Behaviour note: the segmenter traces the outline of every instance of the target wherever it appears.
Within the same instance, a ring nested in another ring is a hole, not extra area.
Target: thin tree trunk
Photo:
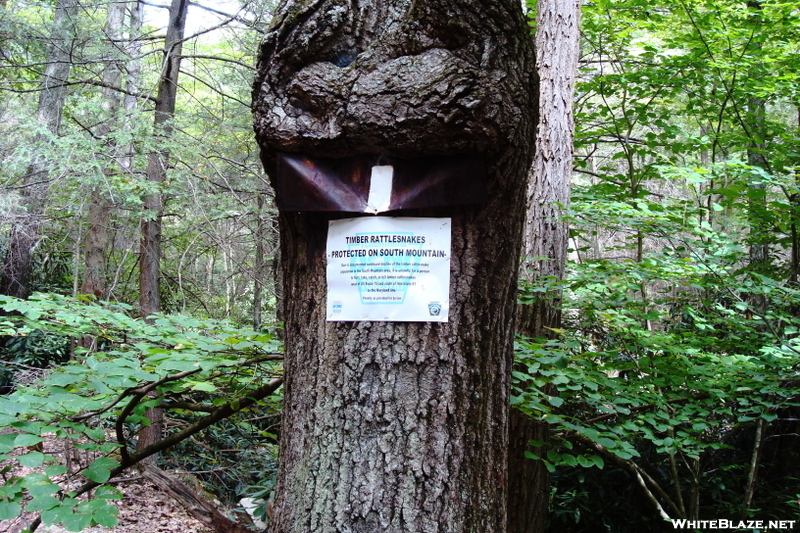
[[[748,473],[745,491],[745,495],[743,499],[743,509],[750,509],[755,493],[756,483],[762,450],[765,430],[767,423],[763,418],[759,418],[756,425],[753,448],[750,464],[748,469]]]
[[[117,51],[123,37],[126,3],[111,0],[107,7],[107,15],[104,33],[109,41],[109,57],[103,72],[102,106],[104,117],[96,132],[97,137],[105,140],[105,144],[112,152],[109,159],[115,161],[119,159],[115,141],[108,136],[119,126],[118,112],[122,103],[121,88],[124,66],[123,59]],[[111,203],[105,191],[102,183],[98,183],[91,189],[85,244],[85,267],[80,290],[81,294],[88,294],[100,299],[105,298],[106,288],[106,258],[108,246],[108,226],[110,221]],[[117,163],[104,169],[107,176],[120,172],[120,165]]]
[[[800,276],[800,196],[796,193],[789,197],[791,209],[790,225],[791,245],[791,263],[789,280],[792,285],[797,286]],[[795,170],[795,188],[800,184],[800,168]],[[800,105],[796,106],[797,126],[800,130]]]
[[[771,234],[772,228],[764,222],[763,212],[767,209],[766,192],[766,184],[756,178],[749,185],[748,197],[749,247],[749,268],[757,272],[765,272],[769,265],[769,246],[764,236]],[[747,100],[747,107],[749,122],[745,131],[749,137],[747,152],[748,164],[759,168],[766,173],[771,171],[764,141],[766,130],[766,102],[762,97],[754,96]],[[761,0],[748,0],[747,5],[751,14],[750,20],[753,24],[764,25]],[[746,295],[758,314],[762,314],[766,311],[768,300],[764,292]],[[756,79],[764,69],[762,64],[754,64],[749,75]],[[762,43],[755,39],[750,46],[757,51],[762,48]]]
[[[158,190],[145,198],[144,205],[146,215],[141,222],[140,265],[140,313],[146,320],[152,315],[161,311],[161,303],[159,287],[161,250],[161,220],[163,213],[163,196]],[[170,121],[175,113],[177,94],[177,83],[179,74],[184,31],[189,0],[173,0],[170,9],[170,19],[165,42],[164,57],[155,110],[155,124],[156,134],[168,141],[172,131]],[[158,407],[147,410],[146,416],[151,424],[140,429],[136,449],[141,450],[161,439],[164,414]],[[147,177],[159,190],[165,179],[167,170],[168,151],[152,152],[148,157]],[[146,461],[153,461],[156,456],[151,456]]]
[[[87,218],[88,223],[84,246],[85,254],[83,278],[80,289],[81,294],[93,295],[100,300],[104,297],[106,286],[106,256],[108,245],[108,226],[110,217],[111,205],[104,193],[95,189],[91,194]]]
[[[769,234],[768,225],[763,223],[763,218],[759,211],[766,209],[766,185],[761,182],[752,182],[749,187],[750,191],[749,210],[751,240],[749,250],[750,268],[761,269],[766,266],[769,259],[769,251],[768,246],[764,241],[764,235]],[[760,137],[764,128],[765,114],[765,101],[760,98],[751,98],[748,102],[748,109],[753,119],[751,134],[751,141],[747,151],[748,164],[769,172],[769,163],[766,157],[764,144]],[[762,309],[765,303],[760,296],[756,304]]]
[[[770,233],[758,211],[766,208],[766,185],[761,182],[752,182],[750,186],[750,191],[749,211],[751,239],[749,251],[751,268],[761,269],[767,263],[769,251],[767,245],[763,240],[763,234]],[[764,138],[766,114],[766,103],[764,99],[754,95],[747,102],[749,121],[747,134],[749,138],[747,153],[748,164],[759,168],[766,172],[770,170],[769,162],[766,156],[766,148],[764,142]],[[761,0],[748,0],[747,5],[751,14],[750,19],[752,23],[760,25],[764,23],[762,12]],[[763,65],[757,64],[752,67],[751,77],[757,78],[763,70]],[[757,51],[762,48],[762,43],[755,39],[750,46]],[[762,297],[757,297],[756,305],[761,309],[765,304]]]
[[[157,192],[148,195],[144,201],[145,215],[141,222],[140,264],[140,313],[145,318],[161,311],[161,304],[159,286],[159,272],[161,253],[161,228],[163,212],[163,196],[160,189],[166,177],[169,154],[167,150],[151,152],[148,156],[147,179],[156,186]],[[156,134],[165,141],[169,140],[173,129],[170,122],[175,113],[182,47],[187,12],[189,4],[188,0],[173,0],[170,9],[170,17],[165,44],[161,78],[159,82],[154,122]]]
[[[569,228],[562,219],[562,206],[567,206],[573,159],[573,96],[579,56],[579,0],[538,0],[536,37],[537,71],[539,78],[539,109],[535,156],[528,186],[527,222],[523,239],[523,260],[520,277],[529,282],[549,278],[557,281],[563,278]],[[531,419],[513,408],[510,415],[509,464],[508,533],[534,533],[544,531],[549,503],[549,473],[542,462],[524,458],[526,449],[542,454],[542,449],[532,450],[530,440],[549,443],[549,425],[545,422]],[[554,289],[533,304],[519,306],[518,332],[532,337],[551,336],[553,328],[561,327],[561,292]]]
[[[38,123],[46,133],[38,134],[33,141],[38,146],[23,182],[21,194],[25,212],[13,225],[9,237],[7,252],[0,274],[0,294],[26,299],[30,292],[30,281],[33,271],[34,251],[41,238],[40,232],[43,222],[45,203],[50,181],[49,162],[51,139],[58,135],[72,62],[78,11],[77,0],[58,0],[55,9],[49,51],[38,104],[37,117]]]
[[[488,165],[486,203],[472,206],[405,210],[401,215],[447,217],[452,220],[449,322],[326,322],[326,239],[328,222],[347,214],[283,211],[279,217],[285,295],[286,373],[279,467],[271,531],[275,533],[387,532],[503,532],[506,526],[508,395],[518,262],[524,218],[524,188],[532,154],[536,92],[532,45],[519,3],[512,0],[404,0],[343,3],[325,0],[311,4],[287,3],[262,45],[254,96],[255,127],[267,171],[276,180],[275,157],[278,149],[322,158],[369,154],[409,158],[437,155],[484,153]]]
[[[259,192],[256,201],[257,208],[256,217],[256,226],[255,237],[256,241],[254,275],[253,306],[253,330],[258,331],[261,329],[263,320],[262,315],[262,303],[264,288],[266,264],[265,258],[266,232],[266,222],[263,211],[264,207],[265,199],[263,192]]]

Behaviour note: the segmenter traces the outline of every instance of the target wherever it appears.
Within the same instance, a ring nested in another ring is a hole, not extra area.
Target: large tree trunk
[[[539,79],[539,115],[536,140],[536,151],[528,188],[528,201],[522,265],[520,275],[523,280],[534,282],[540,278],[562,280],[566,258],[568,228],[563,219],[562,207],[568,203],[573,160],[573,96],[579,56],[579,28],[580,0],[539,0],[537,12],[536,54]],[[508,533],[534,533],[544,531],[549,503],[549,473],[542,462],[524,458],[524,452],[531,449],[530,440],[549,442],[549,425],[545,422],[531,419],[514,409],[510,416]],[[560,291],[553,290],[531,304],[519,307],[518,332],[531,337],[550,336],[553,328],[560,328],[561,316]]]
[[[271,532],[503,532],[506,526],[508,388],[513,334],[517,270],[525,205],[525,185],[532,154],[536,97],[532,43],[518,2],[511,0],[382,0],[345,2],[323,0],[316,2],[288,2],[281,10],[262,45],[254,96],[255,128],[268,174],[275,180],[276,150],[329,158],[369,154],[405,157],[483,153],[488,164],[487,203],[473,206],[403,210],[394,214],[452,218],[450,309],[447,323],[401,322],[326,322],[326,237],[328,222],[345,214],[283,211],[280,218],[281,254],[284,274],[286,339],[286,381],[279,469]]]
[[[78,11],[77,0],[59,0],[56,5],[47,62],[41,88],[37,111],[38,123],[46,133],[37,134],[33,142],[39,145],[26,174],[21,194],[26,211],[11,228],[5,260],[0,273],[0,294],[23,298],[30,294],[30,281],[33,270],[34,250],[41,238],[39,233],[43,223],[46,198],[50,180],[48,169],[50,140],[58,135],[73,58]]]

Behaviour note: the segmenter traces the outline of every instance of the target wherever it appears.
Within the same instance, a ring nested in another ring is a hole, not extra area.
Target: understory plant
[[[146,320],[132,317],[129,306],[49,294],[35,294],[26,301],[0,296],[0,307],[5,313],[0,324],[0,335],[19,338],[43,332],[68,340],[74,345],[71,361],[48,369],[41,379],[26,385],[18,384],[13,393],[0,398],[0,476],[0,520],[14,519],[24,511],[36,513],[30,529],[35,529],[39,523],[51,524],[62,523],[67,530],[78,531],[95,524],[112,528],[117,523],[116,508],[110,501],[122,495],[107,482],[142,460],[196,438],[204,430],[236,414],[245,414],[272,400],[281,383],[281,343],[270,333],[237,328],[226,322],[175,315],[158,315]],[[143,448],[135,446],[138,429],[149,423],[145,415],[149,408],[160,407],[173,422],[161,440]],[[275,441],[273,434],[251,423],[248,427],[269,446]],[[51,453],[42,443],[53,438],[65,443],[63,453]],[[76,465],[75,453],[86,459]],[[0,365],[15,367],[14,363],[0,361]],[[271,460],[271,452],[265,452],[267,463]]]
[[[518,338],[512,404],[532,416],[550,423],[551,435],[549,442],[534,442],[529,457],[541,459],[552,474],[551,530],[574,526],[576,531],[636,531],[658,520],[750,517],[784,519],[797,517],[796,489],[798,481],[798,416],[800,409],[800,320],[797,313],[800,289],[787,279],[778,258],[767,264],[751,263],[747,236],[742,219],[709,224],[709,213],[726,214],[732,202],[747,201],[720,193],[720,204],[700,205],[685,199],[612,201],[588,188],[574,196],[571,222],[576,233],[598,224],[623,236],[615,259],[574,256],[566,280],[559,284],[547,279],[522,288],[521,301],[528,302],[560,290],[564,303],[564,324],[547,339]],[[635,255],[623,235],[646,245]]]

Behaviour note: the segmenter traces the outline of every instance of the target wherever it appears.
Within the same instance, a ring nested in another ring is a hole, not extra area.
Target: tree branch
[[[232,63],[233,64],[251,71],[255,71],[255,67],[253,65],[236,60],[219,56],[197,55],[182,55],[182,58],[187,59],[206,59],[216,61]]]
[[[196,369],[191,371],[185,371],[180,373],[165,377],[158,381],[145,386],[131,387],[122,392],[113,402],[99,410],[89,412],[74,416],[70,420],[74,422],[79,422],[104,413],[111,409],[126,397],[146,388],[144,394],[156,387],[162,384],[189,376],[200,371],[202,369]]]
[[[209,83],[206,80],[194,75],[193,73],[183,70],[181,72],[183,75],[193,79],[199,83],[207,87],[212,91],[216,93],[225,98],[227,98],[235,102],[240,104],[247,109],[251,108],[250,104],[220,90]]]

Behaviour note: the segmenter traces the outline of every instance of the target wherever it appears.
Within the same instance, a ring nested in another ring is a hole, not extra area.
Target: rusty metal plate
[[[486,165],[483,157],[478,155],[434,156],[409,159],[403,159],[384,156],[361,156],[346,158],[313,158],[297,154],[279,153],[277,171],[277,201],[279,209],[290,211],[332,211],[374,213],[414,208],[475,204],[486,202]]]

